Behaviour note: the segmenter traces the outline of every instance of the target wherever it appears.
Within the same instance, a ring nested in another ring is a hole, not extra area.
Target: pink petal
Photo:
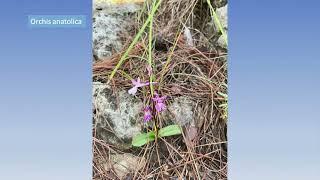
[[[155,107],[157,111],[158,112],[159,112],[163,111],[166,107],[167,106],[163,103],[157,103],[155,106]]]
[[[147,122],[151,120],[152,118],[152,117],[151,113],[147,112],[149,113],[145,113],[144,116],[144,122]]]
[[[162,102],[163,101],[167,98],[167,97],[168,96],[164,96],[160,98]]]
[[[137,91],[137,87],[135,85],[134,87],[128,90],[128,93],[132,95],[135,95]]]
[[[133,85],[136,85],[137,83],[138,82],[134,79],[131,80],[131,81]]]

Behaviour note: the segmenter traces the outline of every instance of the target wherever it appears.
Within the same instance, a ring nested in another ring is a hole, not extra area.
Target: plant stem
[[[155,5],[155,6],[151,11],[146,21],[141,28],[135,37],[132,42],[127,49],[120,59],[118,63],[114,69],[109,77],[109,79],[108,83],[110,82],[116,73],[117,71],[121,66],[125,60],[126,60],[129,53],[138,41],[143,33],[145,29],[150,22],[153,16],[157,10],[160,5],[162,0],[159,0]]]
[[[149,65],[151,68],[151,72],[149,81],[150,83],[151,96],[153,97],[154,92],[153,83],[153,70],[152,53],[152,45],[153,47],[152,40],[152,34],[153,28],[152,30],[153,24],[153,20],[154,14],[150,14],[151,17],[149,27],[149,33],[148,50],[148,61]],[[154,10],[155,9],[156,1],[154,1],[152,6],[152,10]]]

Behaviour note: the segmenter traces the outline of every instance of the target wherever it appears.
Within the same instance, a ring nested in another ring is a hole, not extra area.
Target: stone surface
[[[229,2],[226,0],[211,0],[211,2],[212,6],[216,8],[216,7],[220,7],[224,6]],[[208,0],[204,0],[202,1],[206,1]]]
[[[131,143],[132,137],[136,135],[140,132],[141,128],[141,122],[143,121],[140,113],[143,107],[143,104],[141,100],[129,95],[126,91],[122,91],[114,93],[109,86],[104,84],[95,82],[93,85],[93,104],[96,111],[95,118],[95,125],[98,137],[111,144],[119,148],[123,149],[127,149],[131,147]]]
[[[140,8],[140,5],[136,4],[122,4],[116,5],[106,2],[108,1],[95,0],[93,4],[93,53],[98,59],[102,59],[106,57],[111,56],[113,52],[116,52],[121,50],[123,46],[123,43],[120,36],[121,34],[125,35],[130,27],[130,24],[133,20],[133,13],[137,12]]]
[[[228,15],[227,13],[228,5],[222,7],[217,9],[216,12],[223,27],[226,34],[227,36],[228,32]],[[221,34],[217,41],[218,46],[222,47],[223,48],[227,48],[227,45],[225,40],[223,36]],[[218,27],[217,29],[219,30]]]
[[[146,160],[142,157],[138,157],[128,153],[124,153],[126,154],[115,154],[110,156],[111,164],[110,163],[106,163],[105,165],[105,169],[108,170],[110,169],[108,168],[113,168],[115,172],[120,178],[124,178],[128,173],[131,173],[142,168],[146,162]]]
[[[220,21],[223,27],[223,28],[228,29],[228,5],[221,7],[216,10],[216,13],[219,18]]]
[[[195,106],[195,102],[191,100],[188,97],[182,96],[174,99],[173,103],[168,106],[168,109],[169,111],[173,116],[174,121],[181,126],[184,126],[189,123],[190,125],[190,123],[194,124],[194,116]]]
[[[224,37],[222,35],[218,38],[217,43],[217,45],[223,48],[227,49],[227,45]]]

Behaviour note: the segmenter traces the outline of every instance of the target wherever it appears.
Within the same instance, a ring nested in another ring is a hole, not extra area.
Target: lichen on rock
[[[122,149],[126,149],[131,147],[131,140],[134,136],[140,132],[142,119],[141,114],[140,114],[143,107],[143,104],[141,100],[129,95],[126,91],[113,92],[113,91],[109,86],[102,83],[95,82],[93,85],[93,104],[96,112],[94,124],[98,137],[111,144],[117,147]]]
[[[196,103],[189,98],[185,96],[181,96],[174,99],[172,105],[171,103],[168,107],[169,112],[173,115],[173,121],[181,126],[184,126],[189,123],[193,123],[193,122],[195,118],[195,112],[194,114]]]
[[[220,21],[224,31],[227,35],[228,31],[228,18],[227,14],[228,9],[228,5],[224,5],[226,6],[221,7],[216,10],[217,15]],[[221,34],[217,41],[217,43],[220,47],[227,48],[227,45],[225,40],[223,36]]]
[[[123,43],[121,38],[121,34],[125,34],[128,33],[133,17],[132,15],[140,9],[140,5],[136,4],[121,4],[117,5],[109,3],[98,1],[94,1],[93,10],[93,53],[98,59],[102,59],[111,56],[115,52],[120,51],[123,47]]]
[[[110,159],[111,162],[109,162],[105,163],[105,168],[108,172],[110,169],[114,169],[115,173],[122,179],[123,178],[129,173],[135,172],[137,170],[141,169],[144,165],[146,163],[146,159],[143,157],[141,157],[135,156],[129,153],[124,153],[126,154],[111,154]]]

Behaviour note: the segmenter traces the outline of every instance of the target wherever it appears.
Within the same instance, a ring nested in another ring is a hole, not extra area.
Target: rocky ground
[[[146,161],[158,161],[147,157],[139,153],[137,149],[132,149],[131,142],[133,137],[145,130],[142,111],[146,100],[138,96],[131,96],[128,92],[128,87],[124,85],[120,89],[111,84],[107,84],[102,78],[94,78],[93,87],[93,134],[94,139],[93,143],[94,155],[94,179],[136,179],[133,177],[140,177],[138,171],[145,169],[146,172]],[[136,21],[137,14],[142,8],[143,4],[111,4],[104,1],[95,1],[93,8],[93,52],[94,56],[93,63],[97,63],[111,61],[110,57],[116,57],[117,53],[121,53],[126,46],[127,40],[132,37]],[[212,128],[207,126],[218,126],[218,122],[212,124],[207,122],[210,118],[204,117],[209,110],[204,108],[205,96],[194,96],[191,94],[176,93],[180,95],[172,95],[166,109],[160,118],[162,122],[178,124],[183,127],[186,137],[180,142],[189,143],[199,136],[197,141],[201,146],[202,141],[200,135],[203,128]],[[198,32],[198,29],[190,29],[191,37],[196,37],[203,40],[200,44],[208,49],[212,49],[216,52],[222,52],[226,53],[227,44],[223,39],[216,25],[212,21],[208,21],[203,29],[208,32]],[[223,26],[224,30],[228,30],[227,21],[227,1],[211,1]],[[226,168],[219,164],[221,169],[214,169],[210,170],[210,167],[201,168],[196,176],[206,179],[225,179],[227,175],[214,175],[215,170],[220,170],[226,173]],[[214,142],[226,141],[226,137],[218,137],[220,132],[212,132],[213,136]],[[217,121],[220,119],[220,110],[212,110],[209,114],[217,120],[211,119],[213,121]],[[170,168],[174,162],[168,162],[160,166],[171,175]],[[210,103],[207,108],[212,109],[218,106]],[[192,171],[186,165],[182,172]],[[151,171],[149,179],[154,179]],[[196,164],[195,168],[200,167],[202,164]],[[224,143],[224,154],[226,151],[226,144]],[[163,173],[161,178],[166,179]],[[179,88],[176,88],[175,91],[179,92]],[[196,40],[193,41],[197,44]]]

